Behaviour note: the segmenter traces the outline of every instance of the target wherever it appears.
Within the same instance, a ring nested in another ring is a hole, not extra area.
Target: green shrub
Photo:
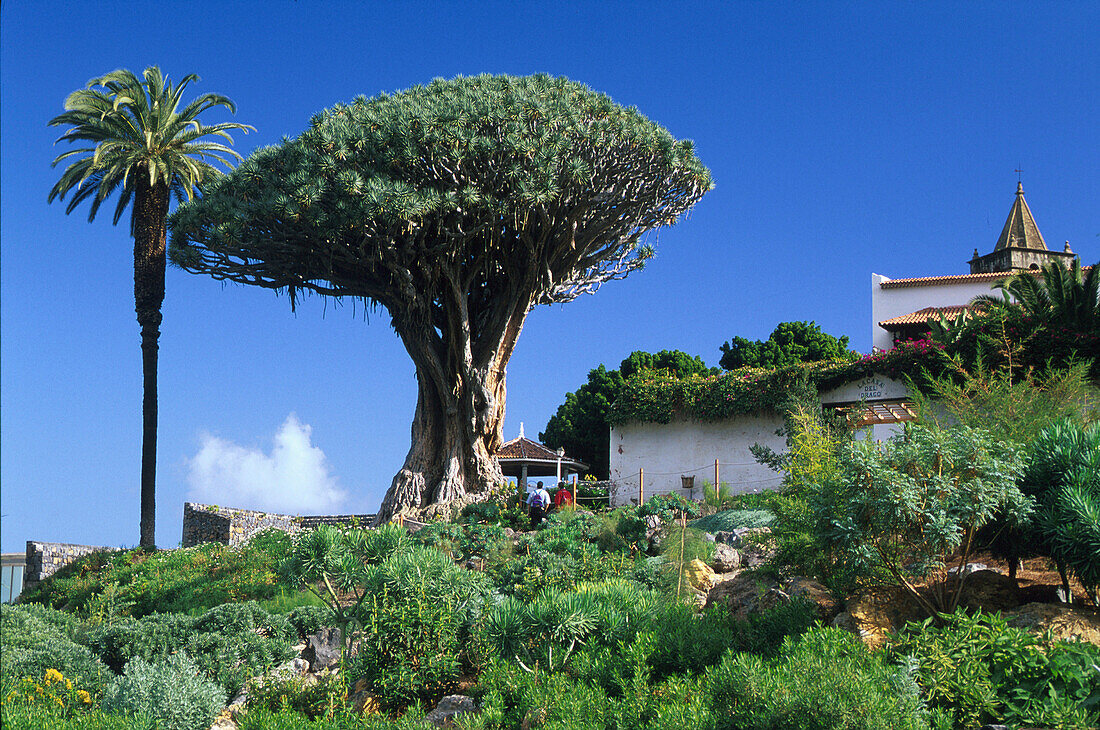
[[[232,635],[248,632],[256,632],[262,635],[285,640],[296,639],[296,634],[284,615],[267,613],[255,600],[242,603],[227,604],[210,609],[195,619],[191,630],[201,633],[215,632]]]
[[[664,605],[654,614],[652,631],[654,638],[653,649],[647,660],[655,676],[660,678],[687,673],[695,674],[718,663],[727,651],[744,652],[766,656],[774,655],[788,637],[796,638],[810,629],[816,621],[815,607],[808,602],[798,600],[739,618],[723,607],[712,607],[697,616],[690,606],[679,604]]]
[[[808,730],[919,729],[929,727],[916,685],[903,669],[888,665],[882,653],[871,653],[854,635],[835,629],[815,628],[796,639],[788,638],[775,658],[769,659],[745,653],[727,655],[721,663],[707,671],[706,684],[719,729],[742,730],[799,728]]]
[[[117,674],[122,673],[128,662],[135,657],[159,657],[176,651],[186,645],[192,634],[195,619],[184,614],[153,614],[142,619],[126,618],[111,625],[93,629],[87,637],[87,646],[92,650]]]
[[[258,605],[266,611],[273,614],[289,614],[294,610],[301,607],[311,608],[324,607],[324,603],[312,592],[305,590],[289,590],[284,588],[271,598],[257,601]]]
[[[62,619],[50,608],[2,605],[0,609],[0,631],[4,645],[0,654],[0,672],[6,681],[15,681],[27,677],[37,680],[42,678],[47,669],[55,669],[95,696],[99,695],[111,677],[110,671],[91,650],[74,642],[65,632],[76,632],[75,626]]]
[[[679,518],[682,513],[690,520],[699,516],[700,510],[698,503],[687,499],[681,495],[673,494],[661,494],[651,498],[638,508],[639,517],[657,516],[665,523]]]
[[[92,630],[88,636],[88,646],[118,674],[135,656],[148,659],[161,658],[185,650],[207,677],[216,682],[229,694],[237,692],[249,677],[259,674],[292,656],[291,643],[299,638],[297,632],[285,616],[268,614],[253,601],[241,604],[229,604],[212,609],[197,617],[180,614],[155,614],[139,619],[125,619],[112,625]]]
[[[311,720],[293,709],[285,708],[275,711],[264,708],[257,708],[238,717],[238,727],[242,730],[339,730],[423,730],[424,724],[421,720],[421,713],[411,710],[401,717],[393,720],[381,715],[361,716],[352,712],[335,713],[330,716],[321,716]]]
[[[149,552],[139,549],[124,551],[95,553],[79,558],[25,593],[22,599],[23,603],[39,603],[91,616],[97,611],[103,613],[105,596],[134,616],[139,617],[155,613],[185,613],[204,610],[229,602],[271,598],[281,590],[275,569],[288,553],[290,542],[284,532],[270,530],[259,534],[239,549],[213,543],[185,549]]]
[[[355,552],[367,563],[372,565],[380,563],[392,555],[407,551],[413,544],[406,529],[394,523],[387,523],[375,529],[350,531],[346,534],[356,541]]]
[[[42,730],[46,727],[50,730],[157,730],[155,720],[147,716],[120,712],[108,712],[97,709],[73,715],[66,715],[54,707],[35,705],[4,703],[0,712],[0,725],[7,730]]]
[[[1094,728],[1100,717],[1100,648],[1092,644],[1062,641],[1051,644],[1028,632],[1010,627],[999,615],[979,614],[971,617],[960,611],[942,618],[943,626],[936,626],[930,621],[909,624],[889,646],[890,655],[899,659],[909,656],[928,705],[946,712],[958,728],[974,728],[986,723],[1003,721],[1012,725],[1075,728]]]
[[[575,591],[569,592],[547,589],[528,602],[509,597],[488,608],[478,628],[476,640],[490,655],[516,662],[530,672],[537,665],[545,671],[565,667],[574,652],[584,645],[590,653],[600,646],[614,648],[620,652],[640,634],[653,626],[654,616],[662,610],[663,602],[656,593],[641,589],[625,580],[580,584]]]
[[[347,661],[346,676],[349,684],[362,679],[390,707],[402,706],[416,700],[426,700],[446,693],[462,673],[464,650],[471,623],[480,612],[489,584],[482,574],[457,567],[446,555],[429,548],[419,547],[393,554],[366,574],[362,587],[366,596],[356,617],[362,630],[355,655]]]
[[[1100,604],[1100,518],[1100,421],[1086,426],[1067,419],[1053,424],[1038,435],[1032,443],[1027,466],[1019,482],[1021,490],[1036,499],[1038,506],[1030,522],[1014,532],[1015,543],[1038,547],[1040,552],[1054,558],[1060,569],[1075,574],[1094,600]]]
[[[499,523],[501,512],[501,506],[495,502],[490,501],[468,504],[462,510],[460,516],[461,522],[482,523]]]
[[[713,730],[713,717],[700,683],[696,678],[674,678],[664,682],[650,683],[643,664],[634,663],[611,690],[562,672],[532,674],[524,671],[513,663],[495,660],[486,668],[473,692],[479,700],[480,712],[461,723],[470,730],[495,728],[557,728],[575,730]]]
[[[764,527],[771,525],[775,519],[775,515],[767,510],[728,509],[690,522],[689,526],[695,529],[711,533],[722,531],[732,531],[738,529]]]
[[[116,679],[108,689],[102,701],[103,708],[109,712],[128,712],[141,713],[156,719],[158,730],[206,730],[225,703],[226,696],[221,687],[200,676],[198,668],[186,654],[176,654],[151,664],[138,656],[130,661],[123,676]]]
[[[303,639],[324,627],[333,626],[333,617],[331,609],[323,605],[306,605],[295,608],[286,614],[286,620],[297,632],[299,638]]]
[[[328,675],[315,682],[308,682],[301,677],[263,677],[249,683],[247,704],[248,714],[260,710],[276,711],[284,708],[306,716],[311,719],[324,716],[330,717],[343,713],[346,688],[338,676]]]
[[[1020,519],[1030,511],[1030,502],[1015,485],[1023,464],[1015,449],[997,441],[988,432],[961,426],[942,430],[910,424],[903,435],[881,444],[868,440],[850,442],[841,453],[836,473],[815,496],[816,530],[825,543],[845,557],[849,565],[866,574],[888,576],[930,614],[953,611],[961,594],[949,583],[948,560],[954,561],[958,576],[975,548],[974,533],[1000,512]],[[929,577],[933,588],[930,599],[914,588],[911,577]]]

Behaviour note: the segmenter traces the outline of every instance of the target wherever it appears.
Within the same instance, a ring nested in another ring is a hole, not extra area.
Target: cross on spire
[[[1018,183],[1022,182],[1022,174],[1023,170],[1017,167],[1014,171],[1018,173]]]

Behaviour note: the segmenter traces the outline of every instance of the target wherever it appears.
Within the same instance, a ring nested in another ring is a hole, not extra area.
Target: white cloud
[[[207,433],[201,434],[201,447],[197,455],[188,462],[189,498],[196,502],[290,514],[337,514],[348,494],[339,488],[322,450],[311,444],[311,426],[300,422],[295,414],[291,413],[276,433],[270,455],[257,448],[246,448]]]

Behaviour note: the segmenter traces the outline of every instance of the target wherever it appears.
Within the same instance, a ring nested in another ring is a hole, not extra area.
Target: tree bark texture
[[[134,289],[136,313],[141,335],[143,387],[142,412],[142,446],[140,488],[140,547],[150,549],[155,548],[155,491],[157,430],[158,426],[158,390],[157,379],[159,340],[165,285],[166,261],[166,225],[169,202],[169,189],[163,181],[150,185],[147,172],[138,171],[131,225],[134,242]]]
[[[485,491],[505,480],[493,456],[502,443],[506,398],[506,368],[529,309],[529,298],[519,297],[500,303],[494,316],[484,321],[497,323],[500,332],[482,332],[480,338],[472,335],[469,314],[463,303],[446,309],[434,308],[436,327],[426,326],[414,306],[394,318],[394,324],[417,369],[418,398],[412,426],[412,444],[401,469],[395,476],[379,510],[378,521],[385,521],[404,511],[435,503],[445,503],[467,494]],[[467,298],[465,292],[455,292],[458,300]]]

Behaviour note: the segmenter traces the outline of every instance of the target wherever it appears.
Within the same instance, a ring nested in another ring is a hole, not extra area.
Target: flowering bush
[[[25,676],[11,688],[6,687],[2,701],[5,705],[10,703],[42,707],[50,710],[51,714],[69,717],[78,712],[92,707],[92,698],[89,692],[83,689],[78,689],[71,679],[67,678],[57,669],[49,668],[44,672],[41,681]]]

